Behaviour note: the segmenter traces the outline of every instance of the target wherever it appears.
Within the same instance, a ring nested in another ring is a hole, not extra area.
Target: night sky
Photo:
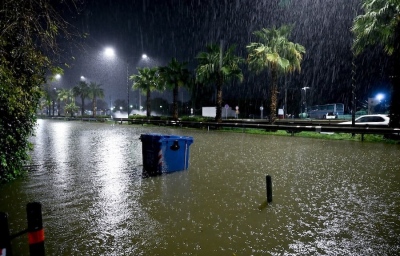
[[[70,88],[77,84],[81,75],[88,79],[102,84],[106,95],[105,100],[126,99],[127,89],[127,63],[129,75],[136,72],[136,67],[166,65],[174,56],[180,61],[188,61],[190,70],[197,66],[195,56],[201,51],[205,51],[205,44],[214,43],[226,45],[237,44],[237,55],[246,58],[246,45],[256,40],[252,33],[256,30],[290,24],[294,25],[290,40],[306,47],[301,73],[282,77],[280,83],[281,89],[286,84],[288,88],[289,111],[296,111],[300,107],[302,87],[311,87],[307,92],[308,105],[338,102],[345,103],[346,110],[351,107],[351,70],[352,56],[350,47],[353,39],[350,29],[355,16],[361,13],[360,0],[197,0],[133,0],[129,1],[95,0],[83,4],[79,15],[71,15],[66,18],[79,30],[89,35],[84,42],[84,50],[75,50],[67,52],[75,57],[70,69],[66,69],[64,77],[58,82],[57,86]],[[386,93],[388,101],[390,89],[386,72],[387,60],[381,49],[377,47],[356,58],[356,74],[357,96],[360,102],[380,92]],[[247,66],[243,64],[245,79],[243,83],[233,82],[224,88],[223,96],[224,102],[230,105],[243,104],[257,106],[262,104],[266,106],[268,96],[268,73],[256,75],[248,71]],[[105,47],[114,47],[117,58],[108,60],[102,53]],[[138,101],[138,92],[130,92],[131,101]],[[147,62],[141,60],[142,53],[146,53],[151,59]],[[279,105],[283,104],[283,90],[281,90]],[[186,91],[183,95],[185,101],[190,100]],[[167,99],[171,101],[170,93],[166,93]]]

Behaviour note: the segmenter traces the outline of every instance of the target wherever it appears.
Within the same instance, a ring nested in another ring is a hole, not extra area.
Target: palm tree
[[[146,95],[147,104],[146,107],[147,113],[147,117],[150,117],[151,109],[151,101],[150,97],[151,95],[151,91],[159,89],[159,84],[157,70],[158,72],[158,67],[150,68],[146,67],[144,68],[138,68],[138,73],[139,74],[130,76],[130,80],[134,81],[133,82],[133,89],[141,89]]]
[[[73,93],[75,97],[80,97],[81,99],[81,116],[85,115],[84,114],[84,102],[85,98],[89,96],[89,87],[87,83],[83,81],[80,81],[77,85],[72,88]]]
[[[218,122],[222,122],[222,88],[223,84],[233,78],[238,78],[241,82],[243,79],[243,75],[242,71],[238,65],[243,62],[243,59],[239,57],[234,54],[235,45],[230,46],[224,54],[221,49],[217,44],[206,45],[207,52],[200,52],[196,57],[199,63],[199,64],[196,70],[196,81],[200,83],[215,83],[217,88],[217,98],[216,115],[215,120]]]
[[[186,67],[187,63],[186,62],[182,63],[178,62],[174,57],[167,66],[161,67],[158,68],[160,79],[160,83],[164,85],[168,88],[173,90],[173,119],[178,119],[178,103],[177,105],[179,87],[186,85],[188,87],[191,80],[190,73]]]
[[[267,69],[270,69],[271,80],[270,93],[271,97],[270,108],[270,122],[274,122],[276,118],[277,97],[278,91],[278,77],[279,73],[291,73],[297,70],[301,71],[301,63],[305,49],[302,45],[288,41],[288,37],[291,31],[291,27],[285,25],[277,29],[273,28],[269,29],[264,28],[253,33],[258,37],[259,42],[253,42],[246,46],[249,54],[247,59],[250,70],[254,70],[257,74]]]
[[[75,105],[75,102],[70,102],[72,103],[66,104],[64,109],[66,114],[69,113],[70,113],[70,116],[73,117],[73,114],[80,109],[79,108],[79,107]]]
[[[97,106],[96,108],[97,98],[104,98],[104,91],[101,87],[101,85],[93,82],[91,82],[89,86],[89,91],[88,96],[91,100],[92,98],[92,105],[93,115],[94,117],[96,116]]]
[[[59,101],[63,102],[65,106],[71,101],[72,101],[73,95],[72,89],[60,89],[58,92],[58,97]],[[64,113],[65,111],[65,107],[64,108]]]
[[[52,100],[51,91],[46,88],[45,87],[42,91],[42,98],[47,109],[47,115],[50,116],[51,114],[51,106]]]
[[[390,57],[391,63],[392,92],[390,111],[390,127],[400,127],[400,76],[397,74],[400,69],[400,2],[397,0],[364,0],[362,6],[365,12],[365,14],[357,16],[354,20],[352,31],[355,35],[355,39],[353,43],[353,48],[355,55],[362,53],[368,46],[381,45],[388,56]]]

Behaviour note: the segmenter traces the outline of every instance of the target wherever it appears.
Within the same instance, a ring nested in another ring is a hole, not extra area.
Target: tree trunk
[[[176,120],[178,119],[178,103],[177,105],[178,97],[178,84],[175,84],[173,91],[173,119]]]
[[[150,89],[148,89],[146,95],[146,102],[147,100],[146,104],[147,112],[147,117],[150,117],[151,113],[151,102],[150,97],[151,93]]]
[[[81,105],[82,103],[81,108],[81,117],[83,117],[84,113],[84,97],[81,97]]]
[[[216,112],[216,116],[215,118],[216,122],[222,122],[222,88],[223,80],[222,75],[219,74],[217,80],[217,103]]]
[[[97,116],[96,115],[96,97],[94,97],[93,102],[93,117]]]
[[[271,95],[270,112],[269,122],[272,123],[275,121],[276,117],[277,98],[278,90],[277,91],[278,85],[278,76],[277,71],[275,67],[272,67],[271,74],[271,84],[270,91]]]

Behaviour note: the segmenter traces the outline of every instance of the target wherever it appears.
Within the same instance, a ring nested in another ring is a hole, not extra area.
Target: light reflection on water
[[[32,171],[26,179],[1,187],[0,210],[9,213],[10,225],[14,233],[24,226],[24,207],[28,201],[40,201],[43,205],[44,222],[46,233],[46,251],[48,255],[222,255],[308,255],[312,254],[331,255],[393,255],[400,251],[400,172],[400,146],[392,145],[339,141],[329,141],[289,137],[265,136],[157,127],[131,126],[40,120],[36,137],[32,139],[36,149],[32,154]],[[141,175],[142,167],[140,134],[147,132],[193,136],[194,142],[190,148],[190,162],[189,171],[142,179]],[[262,210],[258,210],[265,200],[265,174],[271,175],[273,180],[273,203]],[[23,238],[13,241],[15,254],[27,254],[27,245]]]

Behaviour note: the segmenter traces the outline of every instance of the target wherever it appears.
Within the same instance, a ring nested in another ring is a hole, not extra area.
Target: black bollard
[[[41,204],[38,202],[27,203],[27,210],[28,232],[28,238],[30,255],[41,256],[45,256],[44,239],[44,232],[43,228],[42,219]]]
[[[12,255],[11,242],[9,230],[8,221],[8,216],[6,213],[2,212],[0,212],[0,255],[5,255],[9,256]]]
[[[267,175],[266,178],[266,190],[267,198],[267,202],[270,203],[272,202],[272,180],[270,175]]]

